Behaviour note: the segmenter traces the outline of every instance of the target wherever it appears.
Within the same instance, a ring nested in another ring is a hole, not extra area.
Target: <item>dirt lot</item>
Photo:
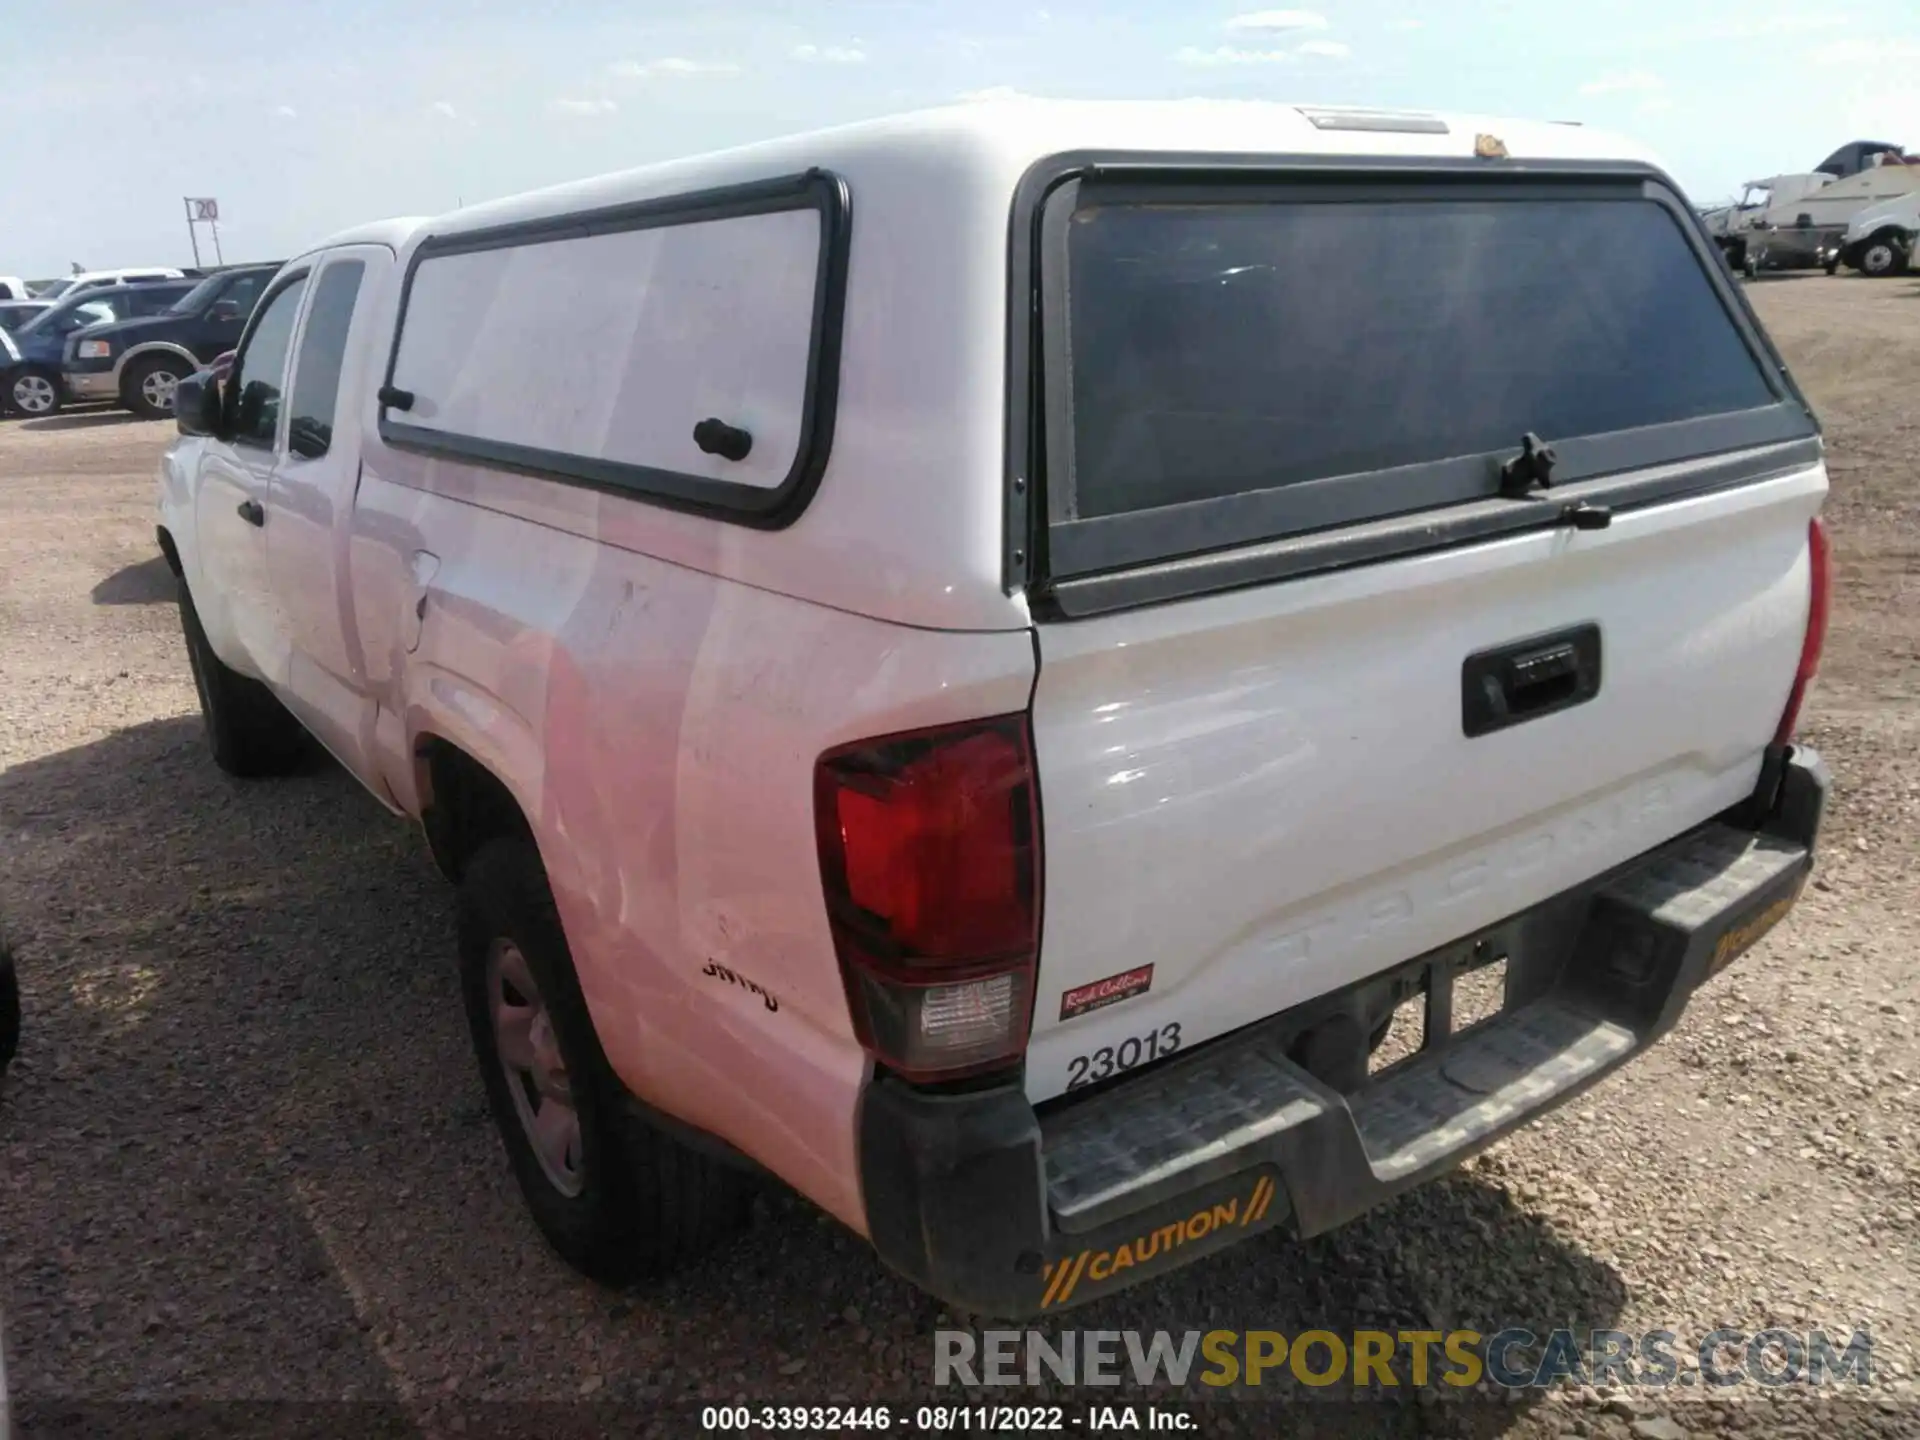
[[[228,781],[205,758],[169,580],[153,551],[151,477],[167,428],[81,414],[0,427],[0,905],[20,948],[29,1030],[0,1102],[0,1295],[16,1393],[36,1434],[159,1425],[157,1401],[368,1402],[370,1407],[191,1412],[315,1432],[484,1428],[496,1402],[571,1402],[528,1423],[538,1430],[615,1403],[678,1434],[698,1428],[688,1400],[897,1401],[927,1389],[937,1311],[801,1201],[770,1193],[743,1242],[686,1275],[627,1295],[594,1289],[552,1259],[524,1216],[487,1118],[455,989],[448,894],[418,841],[331,768],[266,786]],[[1375,1406],[1360,1428],[1406,1434],[1915,1433],[1920,1311],[1920,975],[1920,826],[1920,283],[1811,278],[1758,283],[1751,291],[1829,430],[1839,583],[1837,618],[1809,732],[1839,783],[1820,878],[1791,922],[1700,997],[1680,1031],[1626,1074],[1445,1180],[1314,1244],[1260,1241],[1078,1315],[1100,1328],[1670,1328],[1685,1350],[1714,1327],[1873,1330],[1875,1386],[1865,1401],[1821,1409],[1748,1385],[1706,1399],[1698,1385],[1635,1401],[1578,1391],[1506,1406]],[[1248,1408],[1204,1406],[1204,1434],[1257,1428]]]

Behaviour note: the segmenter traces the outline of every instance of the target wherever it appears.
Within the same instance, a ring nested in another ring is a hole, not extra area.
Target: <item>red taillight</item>
[[[815,764],[816,824],[828,916],[859,1039],[882,1061],[911,1080],[950,1078],[1003,1064],[1023,1052],[1028,1034],[1038,934],[1037,811],[1027,719],[1019,715],[873,739],[830,751]]]
[[[1800,660],[1788,701],[1775,736],[1775,744],[1785,744],[1792,738],[1809,687],[1817,672],[1821,659],[1830,611],[1831,581],[1830,545],[1823,519],[1815,517],[1809,525],[1810,593],[1808,619]]]

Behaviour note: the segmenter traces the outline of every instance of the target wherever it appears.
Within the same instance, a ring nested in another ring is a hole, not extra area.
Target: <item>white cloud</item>
[[[618,108],[616,102],[605,98],[584,99],[572,98],[556,98],[550,102],[550,108],[557,113],[576,116],[601,116],[616,112]]]
[[[449,102],[443,100],[434,102],[430,108],[432,113],[450,120],[459,118],[456,108]]]
[[[284,104],[276,107],[273,113],[276,117],[288,119],[297,118],[297,112],[292,106]]]
[[[960,101],[970,103],[978,103],[1011,100],[1026,100],[1036,98],[1009,85],[998,85],[990,87],[963,92],[956,98]]]
[[[1670,97],[1663,95],[1655,95],[1643,101],[1636,108],[1638,114],[1649,115],[1667,112],[1674,108],[1674,102]]]
[[[1344,42],[1320,40],[1303,42],[1297,49],[1297,54],[1334,58],[1343,58],[1351,55],[1350,47]]]
[[[739,75],[741,67],[734,62],[698,60],[685,57],[671,56],[642,62],[630,60],[617,62],[610,67],[611,73],[620,78],[633,79],[712,77]]]
[[[1275,9],[1240,14],[1228,20],[1225,28],[1231,31],[1282,31],[1327,29],[1328,23],[1326,17],[1318,12],[1305,10]]]
[[[1873,40],[1856,38],[1834,42],[1820,47],[1812,54],[1815,62],[1826,65],[1848,65],[1865,67],[1880,64],[1909,64],[1920,59],[1920,41],[1904,40]]]
[[[1582,95],[1596,96],[1619,93],[1646,93],[1664,89],[1664,81],[1658,76],[1643,70],[1610,72],[1579,86]]]
[[[866,52],[856,46],[818,45],[808,43],[797,46],[791,53],[795,60],[832,64],[859,64],[867,59]]]
[[[1291,62],[1297,58],[1294,52],[1287,50],[1253,50],[1224,46],[1209,50],[1188,46],[1177,52],[1174,58],[1182,64],[1206,67],[1248,65]]]
[[[1398,31],[1402,32],[1419,30],[1423,28],[1424,24],[1422,20],[1411,18],[1391,20],[1386,27],[1391,31]]]

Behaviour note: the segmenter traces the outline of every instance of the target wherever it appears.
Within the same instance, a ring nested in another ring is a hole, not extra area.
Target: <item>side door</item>
[[[267,282],[273,277],[271,271],[257,271],[233,276],[214,296],[202,316],[195,322],[193,332],[187,341],[188,347],[201,364],[209,363],[221,353],[235,348]]]
[[[286,704],[347,768],[378,788],[370,756],[374,706],[367,694],[356,638],[349,624],[346,584],[350,516],[360,472],[359,402],[367,393],[370,305],[363,302],[394,258],[386,246],[361,245],[332,250],[311,276],[289,384],[286,446],[274,473],[266,530],[269,579],[287,658]]]
[[[205,594],[193,597],[213,646],[227,664],[278,685],[284,680],[267,571],[266,509],[272,478],[284,445],[283,400],[293,337],[308,278],[304,270],[287,277],[269,294],[243,340],[226,384],[220,436],[204,446],[195,491],[195,526]]]

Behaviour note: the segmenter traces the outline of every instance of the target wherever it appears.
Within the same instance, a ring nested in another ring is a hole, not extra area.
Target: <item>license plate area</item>
[[[1445,948],[1396,973],[1389,982],[1393,1003],[1385,1019],[1375,1022],[1369,1032],[1367,1072],[1371,1079],[1501,1014],[1508,1006],[1509,956],[1504,945],[1486,936]]]

